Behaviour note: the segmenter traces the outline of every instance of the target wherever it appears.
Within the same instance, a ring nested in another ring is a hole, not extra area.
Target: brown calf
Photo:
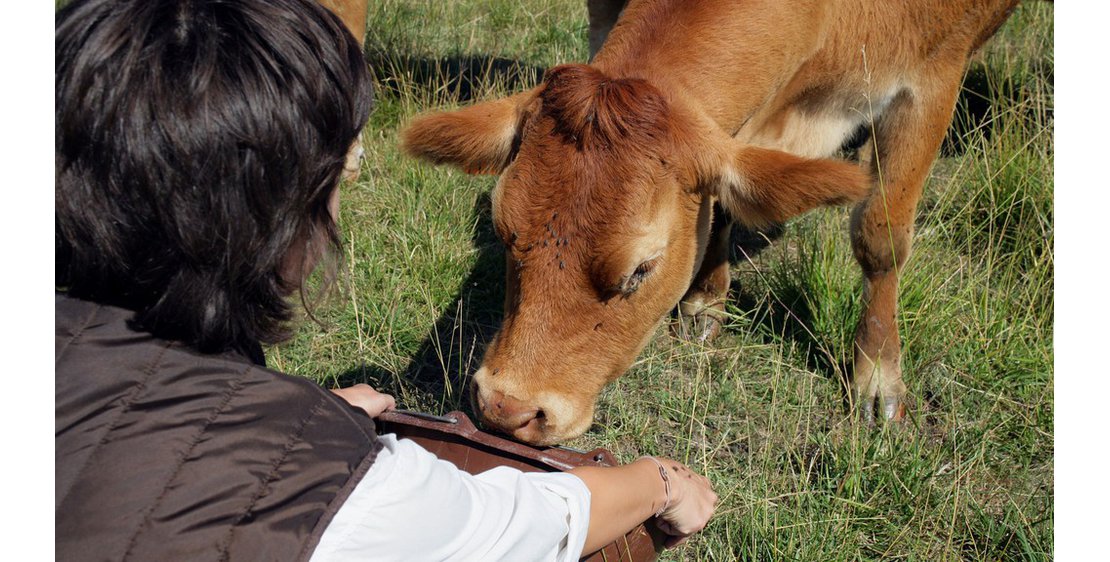
[[[857,330],[852,399],[865,417],[902,418],[904,394],[896,313],[898,275],[910,252],[915,210],[922,186],[949,123],[967,59],[1002,24],[1017,1],[729,0],[591,2],[591,46],[609,35],[590,65],[564,65],[550,70],[538,88],[510,97],[415,120],[403,135],[409,153],[469,170],[502,173],[493,195],[495,226],[507,249],[508,272],[504,322],[474,377],[474,400],[485,421],[525,441],[549,445],[587,430],[599,390],[626,370],[668,312],[677,305],[707,339],[716,335],[729,283],[727,236],[733,219],[754,227],[774,224],[818,206],[862,200],[852,215],[852,246],[864,273],[864,309]],[[864,123],[874,131],[857,164],[827,160]]]

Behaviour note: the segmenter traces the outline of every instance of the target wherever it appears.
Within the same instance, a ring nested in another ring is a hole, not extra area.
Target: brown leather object
[[[453,411],[444,416],[436,416],[412,412],[391,411],[381,414],[377,419],[380,434],[394,433],[400,438],[409,438],[440,458],[471,474],[477,474],[498,466],[508,466],[527,472],[550,472],[565,471],[582,466],[617,466],[617,462],[609,451],[601,448],[585,453],[561,447],[533,447],[479,431],[463,412]],[[653,525],[640,524],[621,539],[582,559],[588,562],[652,562],[656,560],[666,536]]]

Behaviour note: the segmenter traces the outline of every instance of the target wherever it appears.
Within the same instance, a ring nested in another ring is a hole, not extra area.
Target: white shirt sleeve
[[[411,441],[388,434],[379,437],[384,446],[376,460],[327,527],[312,557],[311,562],[398,561],[481,561],[512,560],[571,562],[580,559],[589,524],[590,492],[581,479],[567,473],[527,473],[503,466],[473,476],[438,458]]]

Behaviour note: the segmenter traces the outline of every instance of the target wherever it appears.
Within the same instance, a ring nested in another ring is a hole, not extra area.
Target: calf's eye
[[[619,287],[620,293],[626,297],[634,293],[645,279],[649,276],[655,267],[657,261],[654,258],[643,262],[636,267],[634,271],[622,278]]]

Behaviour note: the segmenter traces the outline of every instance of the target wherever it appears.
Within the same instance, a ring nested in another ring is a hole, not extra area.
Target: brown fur
[[[345,26],[355,38],[361,47],[364,43],[366,28],[368,0],[319,0],[320,4],[327,8],[341,19]]]
[[[414,121],[402,135],[402,149],[412,155],[422,157],[437,164],[448,163],[457,165],[470,173],[499,173],[510,161],[519,140],[517,130],[527,115],[527,108],[535,96],[531,91],[501,100],[471,106],[455,112],[429,115]]]
[[[665,137],[669,132],[667,102],[659,91],[642,79],[613,79],[586,65],[569,64],[552,68],[546,75],[540,94],[542,113],[553,120],[556,132],[581,149],[602,150],[611,149],[621,142],[650,142],[652,137]]]
[[[403,135],[406,151],[434,162],[503,173],[493,194],[495,226],[509,248],[505,320],[474,379],[478,407],[486,421],[530,442],[551,443],[576,435],[588,428],[595,398],[604,384],[623,373],[671,307],[703,322],[704,336],[714,335],[728,287],[727,237],[730,217],[757,226],[778,223],[815,207],[862,201],[853,214],[851,243],[864,272],[864,312],[859,325],[853,394],[866,416],[876,402],[886,417],[901,416],[902,383],[896,317],[897,278],[909,253],[916,202],[951,115],[966,58],[1005,18],[1015,1],[922,0],[915,2],[780,0],[635,0],[629,3],[591,1],[591,43],[612,29],[591,65],[564,65],[551,69],[539,87],[516,96],[415,120]],[[864,167],[828,159],[858,125],[872,123],[876,135],[864,151]],[[715,202],[730,215],[713,217]]]

